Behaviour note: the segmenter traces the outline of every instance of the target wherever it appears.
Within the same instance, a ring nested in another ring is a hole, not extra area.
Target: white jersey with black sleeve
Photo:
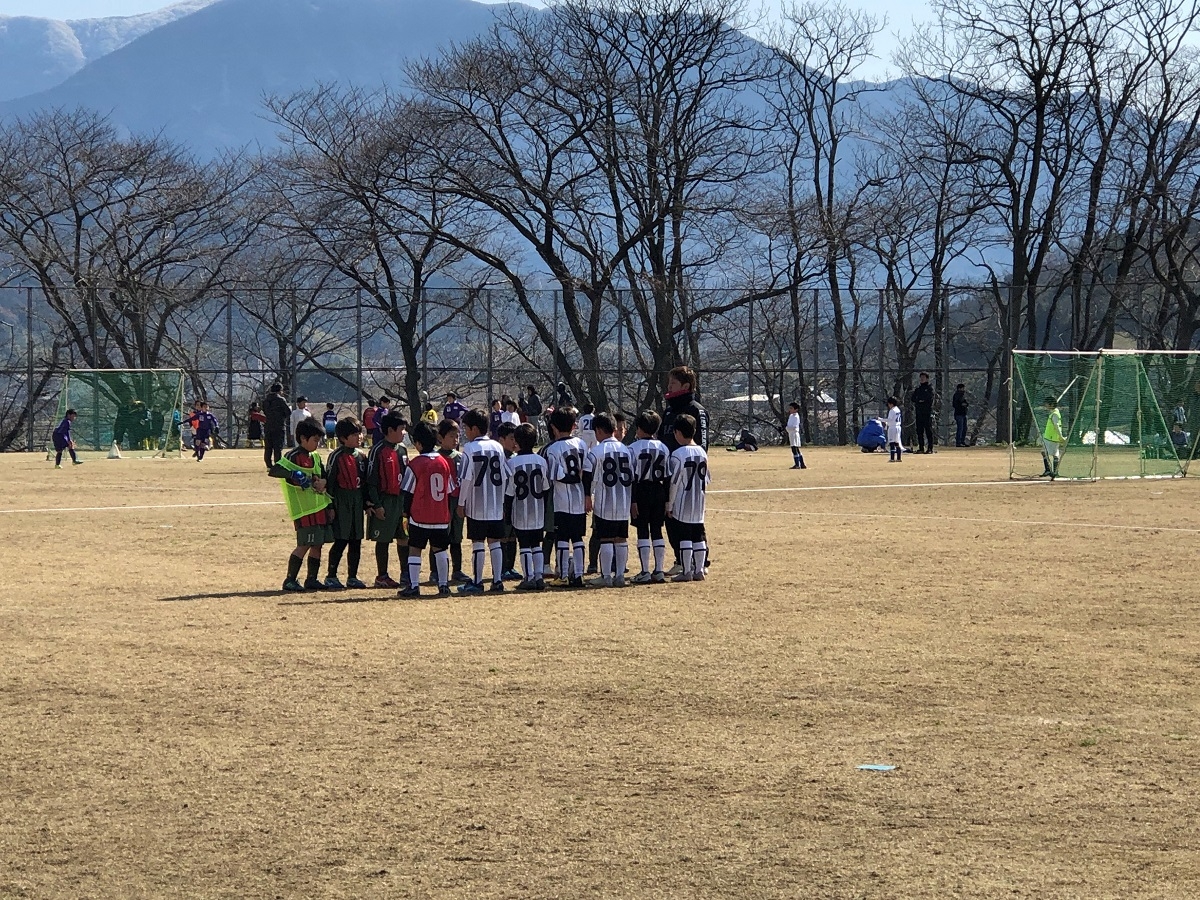
[[[612,436],[601,441],[590,449],[584,461],[584,471],[592,474],[591,489],[594,516],[609,521],[629,521],[634,479],[633,458],[629,447]]]
[[[499,521],[504,519],[505,499],[513,476],[502,445],[488,437],[483,436],[466,444],[462,449],[459,474],[460,488],[460,504],[468,518],[485,521]]]
[[[692,524],[700,524],[704,522],[706,488],[710,481],[707,455],[701,447],[691,444],[679,448],[672,453],[670,462],[671,478],[668,508],[677,521]]]
[[[584,504],[584,489],[582,481],[583,463],[587,451],[583,441],[576,437],[568,437],[554,441],[545,447],[543,453],[548,464],[550,481],[554,484],[553,499],[555,513],[581,515],[585,513]]]
[[[512,501],[511,526],[518,531],[539,531],[544,527],[545,503],[551,487],[547,462],[539,454],[519,454],[508,461],[514,475],[509,490]]]

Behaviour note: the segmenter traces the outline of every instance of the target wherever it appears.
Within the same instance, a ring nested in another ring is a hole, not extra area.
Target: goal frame
[[[182,421],[184,414],[184,404],[186,372],[181,368],[114,368],[110,369],[72,368],[65,370],[57,404],[56,416],[52,428],[61,421],[68,407],[71,377],[88,376],[152,375],[171,374],[178,376],[178,384],[172,406],[164,409],[165,436],[160,435],[160,446],[152,450],[124,450],[122,458],[182,459]],[[92,449],[81,451],[94,454],[107,453],[109,448],[96,446]],[[98,392],[93,392],[97,399],[93,406],[93,415],[99,420]],[[47,439],[48,457],[53,452],[49,435]],[[180,422],[174,421],[177,413]]]
[[[1094,396],[1100,397],[1103,375],[1103,359],[1114,357],[1172,357],[1195,360],[1194,368],[1200,375],[1200,350],[1175,351],[1170,350],[1110,349],[1094,351],[1056,350],[1012,350],[1009,356],[1008,391],[1009,480],[1027,480],[1033,476],[1017,474],[1017,453],[1015,412],[1018,402],[1016,361],[1017,357],[1079,358],[1095,360],[1084,389],[1086,394],[1090,388],[1093,380],[1097,380]],[[1185,456],[1177,459],[1179,470],[1172,474],[1098,475],[1100,450],[1104,444],[1099,438],[1101,404],[1098,400],[1095,404],[1095,419],[1089,423],[1097,436],[1091,446],[1092,458],[1089,476],[1067,476],[1063,480],[1089,481],[1110,480],[1179,478],[1186,477],[1191,462],[1200,447],[1200,422],[1188,424],[1192,430],[1192,441]],[[1078,417],[1069,424],[1070,432],[1075,433]],[[1034,399],[1025,395],[1025,402],[1032,404]],[[1143,364],[1139,372],[1147,372]]]

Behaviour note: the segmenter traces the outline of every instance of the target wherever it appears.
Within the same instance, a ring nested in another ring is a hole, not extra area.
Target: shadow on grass
[[[277,590],[253,591],[233,591],[221,593],[201,593],[162,598],[158,598],[157,602],[181,602],[205,600],[215,600],[241,598],[264,598],[284,596],[286,592],[276,589]]]
[[[156,602],[187,602],[209,600],[294,597],[298,594],[277,589],[258,591],[235,591],[216,593],[201,593],[162,598],[158,598]],[[353,603],[376,602],[384,600],[395,599],[395,593],[382,593],[366,594],[357,591],[350,594],[331,593],[319,594],[315,592],[304,592],[321,598],[319,599],[283,601],[280,605],[290,606],[327,604],[332,603]]]

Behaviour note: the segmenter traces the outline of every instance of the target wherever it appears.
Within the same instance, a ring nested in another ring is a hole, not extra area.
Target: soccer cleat
[[[454,573],[450,580],[454,583],[463,584],[473,582],[470,576],[460,570]]]
[[[651,575],[651,582],[657,584],[665,583],[666,579],[666,574],[661,570],[655,570]]]
[[[692,581],[694,577],[692,573],[681,572],[680,574],[674,576],[671,580],[676,583],[683,583]]]
[[[412,586],[403,588],[398,591],[398,596],[405,598],[419,598],[421,595],[420,585],[414,585]]]
[[[503,582],[498,580],[493,582],[490,588],[490,593],[504,593],[506,589]]]
[[[583,578],[579,576],[576,576],[569,579],[566,586],[573,589],[583,588],[587,587]]]
[[[458,589],[459,593],[463,595],[475,595],[482,594],[485,592],[482,584],[469,581],[466,583],[461,585]]]
[[[806,464],[802,464],[798,467],[801,469],[807,469],[807,465]]]
[[[598,575],[598,570],[596,566],[589,566],[584,574],[587,576],[594,576]]]
[[[587,581],[586,584],[591,587],[611,587],[613,583],[611,576],[606,575],[593,578]]]
[[[322,591],[326,589],[326,585],[319,578],[312,577],[306,579],[303,585],[304,589],[310,591]]]
[[[647,571],[643,571],[634,576],[631,580],[633,584],[649,584],[652,580],[652,574]]]
[[[799,464],[794,464],[790,469],[797,470],[801,468]]]
[[[349,589],[363,589],[367,587],[365,583],[356,577],[352,577],[347,579],[345,586]]]
[[[612,582],[612,586],[618,588],[624,588],[626,585],[626,580],[623,573],[614,576]]]
[[[397,589],[401,587],[400,583],[395,581],[386,575],[376,577],[374,584],[374,588],[389,589]]]
[[[666,576],[673,576],[681,574],[683,572],[683,568],[681,564],[677,562],[669,569],[665,573]]]
[[[523,577],[520,572],[510,569],[503,572],[501,577],[505,581],[522,581]]]
[[[703,570],[693,573],[692,577],[692,581],[704,581],[706,578],[706,574]]]
[[[72,461],[72,464],[78,466],[78,465],[82,465],[84,464],[82,460],[77,459]]]
[[[438,589],[437,597],[443,598],[452,596],[451,588],[447,585],[440,585]]]
[[[288,592],[300,592],[305,590],[304,586],[297,580],[289,578],[283,582],[282,590]]]
[[[330,575],[325,578],[324,585],[325,589],[341,590],[345,588],[341,581],[334,575]]]
[[[537,586],[537,582],[523,580],[514,588],[518,592],[532,592],[538,590]]]
[[[60,464],[56,464],[54,468],[60,470],[62,469],[62,465]]]

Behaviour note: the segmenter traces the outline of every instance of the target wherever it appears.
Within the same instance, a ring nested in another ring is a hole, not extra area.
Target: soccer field
[[[0,509],[5,551],[0,611],[0,897],[827,898],[1193,898],[1200,895],[1197,675],[1200,653],[1200,479],[1082,483],[1007,482],[1004,451],[976,449],[908,456],[899,466],[852,448],[805,448],[808,471],[791,471],[787,449],[713,454],[708,527],[714,562],[707,582],[414,601],[381,591],[287,595],[278,591],[293,538],[279,494],[255,451],[219,451],[195,461],[99,460],[57,471],[40,456],[5,455],[8,484]],[[370,545],[363,550],[363,577],[374,575]]]

